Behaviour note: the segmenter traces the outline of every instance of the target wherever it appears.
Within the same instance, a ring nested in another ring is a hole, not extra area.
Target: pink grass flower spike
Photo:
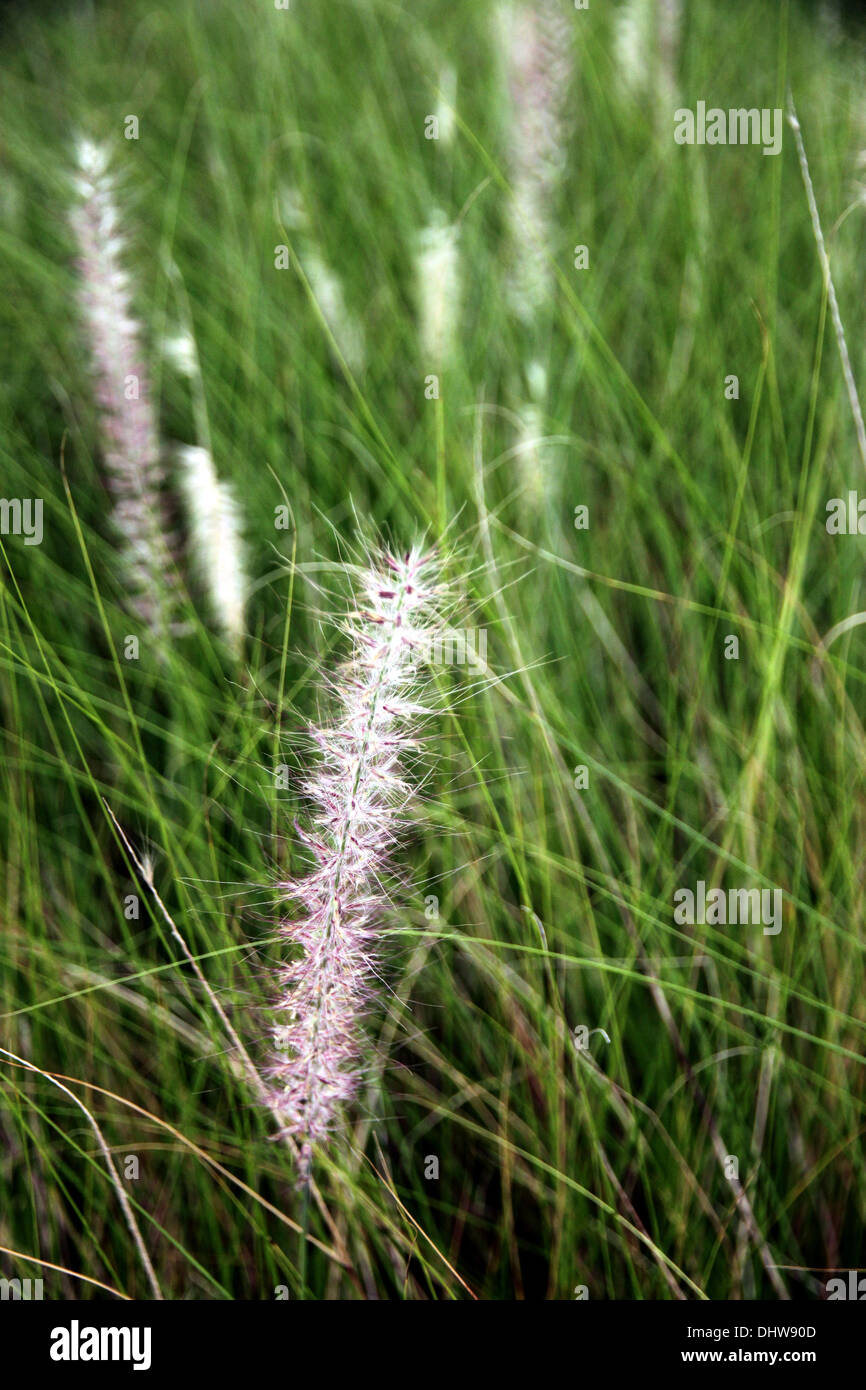
[[[124,561],[127,573],[129,606],[160,639],[166,634],[165,587],[171,569],[162,508],[163,473],[156,416],[150,398],[141,345],[142,329],[133,312],[131,282],[122,262],[125,245],[107,148],[82,139],[77,146],[76,203],[70,218],[78,247],[79,299],[92,361],[96,400],[99,408],[101,445],[108,486],[114,498],[114,523],[125,543]]]
[[[375,991],[379,932],[389,904],[382,881],[415,788],[406,778],[408,756],[419,747],[415,736],[427,710],[418,700],[417,661],[440,626],[442,593],[435,559],[416,548],[399,558],[385,551],[361,573],[356,612],[351,614],[347,632],[352,644],[351,658],[332,684],[337,708],[333,722],[311,730],[318,763],[302,788],[314,807],[311,829],[301,834],[315,862],[306,876],[282,885],[298,913],[281,928],[286,939],[304,952],[283,970],[277,1012],[287,1020],[277,1031],[278,1059],[270,1069],[272,1105],[284,1132],[302,1142],[301,1171],[308,1174],[312,1148],[334,1131],[342,1108],[354,1097],[363,1074],[363,1018]]]
[[[573,27],[560,0],[528,0],[505,12],[508,41],[507,53],[512,103],[512,194],[510,209],[513,267],[510,294],[515,313],[528,324],[534,321],[539,303],[547,297],[550,286],[549,258],[554,248],[551,229],[552,205],[557,183],[565,164],[567,127],[566,113],[572,70]]]

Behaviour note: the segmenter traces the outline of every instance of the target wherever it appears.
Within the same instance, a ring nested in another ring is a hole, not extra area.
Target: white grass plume
[[[420,234],[415,264],[416,292],[419,315],[419,337],[423,355],[436,367],[446,366],[455,356],[460,310],[460,268],[457,227],[448,223],[444,214],[438,208]]]
[[[229,645],[236,656],[242,652],[245,631],[245,607],[248,585],[239,509],[232,488],[218,478],[211,453],[203,447],[187,446],[179,451],[182,490],[185,498],[194,563],[206,586],[214,613]]]
[[[616,15],[614,35],[615,59],[624,88],[635,96],[652,91],[660,104],[665,105],[674,99],[678,85],[677,66],[682,20],[682,0],[627,0]]]
[[[125,541],[124,560],[127,573],[129,606],[162,641],[168,630],[168,589],[172,569],[164,522],[162,490],[164,481],[156,416],[151,402],[141,343],[142,329],[132,307],[131,281],[123,263],[125,241],[107,147],[82,139],[77,144],[76,201],[69,218],[78,245],[79,299],[91,356],[99,417],[102,454],[109,488],[114,498],[114,523]]]
[[[390,902],[382,883],[415,792],[408,761],[417,755],[417,730],[428,711],[420,701],[416,663],[439,622],[441,591],[437,558],[416,547],[402,555],[383,551],[358,573],[355,609],[346,628],[353,647],[348,663],[330,682],[336,707],[333,720],[310,731],[315,757],[302,788],[313,807],[312,824],[302,836],[314,862],[307,874],[280,886],[296,909],[281,929],[287,941],[303,953],[283,969],[277,1005],[276,1059],[269,1072],[273,1086],[270,1104],[284,1131],[302,1142],[302,1174],[308,1174],[312,1147],[334,1132],[345,1104],[356,1094],[363,1072],[361,1060],[365,1049],[363,1016],[375,994],[379,933]]]
[[[548,297],[550,285],[549,258],[551,254],[551,205],[565,159],[565,102],[572,75],[572,29],[560,0],[529,0],[500,12],[501,34],[505,41],[512,112],[511,148],[512,160],[509,215],[513,265],[509,287],[514,311],[524,323],[534,320],[539,304]]]
[[[643,90],[648,83],[648,56],[652,38],[652,18],[653,0],[626,0],[615,16],[614,35],[615,58],[621,82],[630,93],[636,94]]]
[[[278,209],[281,222],[296,235],[297,257],[316,303],[337,348],[354,376],[360,375],[366,366],[367,356],[366,338],[362,322],[348,307],[341,278],[325,259],[316,244],[306,203],[301,192],[292,185],[285,185],[279,190]]]
[[[301,263],[318,306],[339,350],[353,374],[359,375],[366,365],[366,348],[364,334],[359,322],[346,305],[342,281],[312,246],[308,246],[301,254]]]
[[[439,142],[447,147],[453,142],[456,129],[457,77],[455,68],[450,64],[445,64],[440,71],[438,87],[439,91],[435,113],[438,125]]]

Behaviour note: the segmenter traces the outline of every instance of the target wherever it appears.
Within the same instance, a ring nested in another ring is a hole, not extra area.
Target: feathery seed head
[[[244,616],[247,582],[239,511],[232,487],[218,479],[211,453],[206,448],[189,446],[180,450],[181,479],[190,525],[191,540],[196,564],[207,587],[213,608],[226,638],[236,655],[242,651],[245,628]]]
[[[457,338],[460,292],[459,257],[456,226],[448,224],[444,214],[437,210],[420,235],[416,260],[416,276],[420,323],[419,332],[422,350],[432,363],[438,366],[445,365],[453,356]]]
[[[69,218],[78,245],[79,299],[92,360],[103,456],[108,485],[115,499],[114,521],[124,539],[131,608],[159,635],[167,630],[164,595],[171,562],[165,538],[161,493],[164,477],[160,457],[157,424],[142,358],[140,325],[133,312],[130,281],[122,260],[125,245],[107,147],[82,138],[77,142],[76,201]]]
[[[536,509],[543,499],[547,490],[549,479],[546,465],[549,461],[544,435],[544,417],[540,408],[532,403],[523,407],[519,414],[519,433],[517,447],[517,457],[523,485],[523,495]]]
[[[441,69],[439,77],[439,95],[435,113],[438,124],[439,141],[448,146],[453,140],[456,127],[455,111],[457,98],[457,78],[456,71],[452,65],[448,64]]]
[[[677,61],[681,38],[682,18],[682,0],[659,0],[658,31],[660,73],[663,98],[670,99],[675,94],[677,86]]]
[[[628,0],[617,16],[615,35],[615,56],[624,85],[633,94],[652,88],[663,107],[673,99],[677,85],[676,67],[681,23],[681,0]]]
[[[628,91],[636,92],[647,82],[647,55],[651,37],[651,0],[626,0],[626,4],[617,12],[615,25],[614,40],[616,60],[622,82]]]
[[[307,1163],[311,1146],[332,1133],[341,1109],[355,1094],[362,1075],[363,1017],[373,993],[378,934],[389,903],[382,882],[414,791],[405,769],[406,754],[417,746],[414,735],[427,709],[418,701],[414,657],[440,622],[443,594],[435,558],[416,547],[402,555],[383,551],[357,577],[355,605],[345,627],[351,641],[351,657],[333,684],[337,707],[332,723],[310,731],[317,761],[303,788],[313,807],[311,829],[299,833],[313,860],[308,874],[283,885],[287,898],[295,904],[295,917],[283,924],[283,934],[302,954],[282,970],[282,992],[277,1008],[282,1022],[276,1033],[277,1060],[271,1069],[271,1103],[286,1132],[302,1140]]]
[[[357,375],[363,371],[366,360],[366,345],[363,330],[358,320],[347,307],[341,280],[316,251],[310,247],[302,253],[301,263],[321,313],[339,349],[353,373]]]
[[[365,368],[367,356],[366,341],[363,324],[347,305],[342,280],[321,254],[314,240],[314,232],[307,206],[301,191],[293,185],[283,185],[277,195],[277,210],[284,226],[297,234],[298,258],[318,307],[340,353],[353,373],[358,376]]]
[[[512,282],[512,302],[515,311],[522,320],[531,321],[539,302],[547,295],[549,272],[551,200],[565,160],[565,101],[572,72],[572,31],[558,0],[532,0],[508,12],[508,63],[513,117],[512,140],[513,158],[510,218],[515,267]]]
[[[198,356],[195,341],[192,336],[185,328],[165,337],[162,344],[162,355],[179,374],[191,378],[196,376],[199,371]]]
[[[532,402],[537,405],[541,404],[546,397],[548,380],[547,370],[543,363],[537,359],[534,359],[527,364],[526,373],[527,384]]]

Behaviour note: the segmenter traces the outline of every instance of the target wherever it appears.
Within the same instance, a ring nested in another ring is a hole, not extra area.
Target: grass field
[[[0,535],[0,1276],[44,1279],[45,1297],[169,1299],[821,1299],[829,1271],[866,1265],[864,642],[864,598],[862,538],[827,532],[827,502],[866,487],[858,435],[792,128],[785,121],[782,151],[675,143],[675,108],[797,108],[855,383],[866,382],[865,40],[817,5],[685,1],[673,56],[658,42],[654,4],[554,6],[569,38],[551,67],[563,93],[541,250],[512,226],[521,148],[506,63],[518,16],[485,0],[292,0],[109,0],[102,4],[5,6],[0,24],[0,458],[3,497],[44,501],[42,544]],[[370,1013],[367,1079],[340,1132],[315,1153],[311,1201],[244,1067],[267,1068],[275,971],[286,958],[280,882],[303,871],[305,729],[329,707],[323,679],[343,654],[348,562],[376,535],[405,550],[421,534],[441,546],[461,625],[486,633],[486,668],[437,668],[422,799],[394,861],[381,1005]],[[106,483],[69,218],[77,136],[111,144],[132,284],[173,492],[174,446],[205,445],[238,498],[251,580],[242,652],[227,647],[176,515],[178,628],[161,656],[130,613]],[[454,345],[431,359],[415,265],[425,228],[457,225]],[[781,890],[781,928],[676,920],[675,893],[709,888]],[[199,368],[184,375],[161,345],[183,333],[194,340]],[[529,311],[514,304],[530,258],[541,259]]]

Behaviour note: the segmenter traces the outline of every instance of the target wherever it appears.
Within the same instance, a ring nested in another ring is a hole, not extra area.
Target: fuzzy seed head
[[[295,242],[300,263],[318,307],[340,353],[353,374],[360,375],[366,366],[367,355],[366,340],[363,324],[347,305],[342,280],[323,256],[316,242],[311,218],[302,191],[292,185],[283,185],[278,192],[277,207],[280,219],[285,228],[295,233]]]
[[[181,480],[190,526],[190,538],[196,566],[207,587],[213,609],[231,649],[238,655],[242,650],[245,628],[245,602],[248,585],[239,511],[232,488],[218,478],[210,451],[201,447],[187,447],[180,451]]]
[[[512,105],[512,194],[510,216],[514,265],[511,294],[514,310],[523,321],[530,321],[549,287],[551,203],[565,160],[565,104],[572,73],[572,31],[559,0],[532,0],[507,12],[507,58]]]
[[[519,414],[519,430],[516,451],[523,495],[534,510],[540,505],[548,489],[549,479],[549,449],[545,442],[544,417],[540,409],[533,403],[523,407]]]
[[[445,366],[453,357],[456,345],[460,303],[460,283],[459,256],[456,227],[448,224],[443,214],[437,210],[420,236],[416,264],[417,295],[419,310],[419,333],[422,350],[426,358],[436,366]]]
[[[378,936],[389,904],[382,883],[414,792],[406,761],[416,746],[417,726],[427,712],[418,699],[416,659],[440,624],[441,594],[435,560],[416,547],[403,556],[384,551],[358,577],[355,608],[346,630],[351,642],[351,658],[334,682],[336,712],[333,722],[311,730],[316,762],[302,787],[314,810],[310,827],[301,834],[313,863],[307,875],[282,885],[295,910],[282,933],[301,953],[283,970],[271,1102],[285,1132],[299,1138],[307,1150],[333,1132],[342,1108],[355,1094],[362,1075],[363,1017],[374,995]]]
[[[190,378],[196,377],[199,370],[197,349],[194,339],[188,331],[184,329],[165,337],[162,346],[163,357],[180,375]]]
[[[360,323],[347,307],[341,280],[314,249],[309,248],[302,253],[301,262],[316,301],[337,346],[353,373],[358,374],[363,371],[366,359],[365,337]]]
[[[677,85],[676,71],[682,15],[681,0],[629,0],[617,14],[615,33],[615,56],[621,79],[626,90],[635,95],[654,88],[659,101],[665,106],[674,97]]]
[[[85,139],[77,142],[77,166],[74,178],[76,200],[70,218],[78,249],[79,302],[91,356],[106,478],[114,500],[114,522],[124,541],[130,605],[147,625],[161,634],[167,629],[163,598],[170,562],[165,536],[161,494],[163,482],[156,417],[152,407],[141,345],[141,327],[133,312],[130,280],[122,261],[125,245],[107,147]]]
[[[447,64],[441,69],[439,77],[439,94],[435,114],[437,119],[439,139],[445,147],[453,142],[456,126],[455,111],[457,99],[457,76],[453,65]]]

